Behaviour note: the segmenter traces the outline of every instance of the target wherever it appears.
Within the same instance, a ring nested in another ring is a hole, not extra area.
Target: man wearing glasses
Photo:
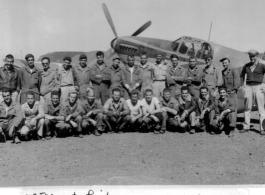
[[[25,58],[27,62],[27,66],[22,67],[20,70],[21,88],[20,103],[23,104],[27,101],[27,92],[32,91],[34,94],[34,98],[36,101],[40,101],[40,92],[41,74],[41,70],[39,70],[36,66],[35,68],[34,62],[35,60],[33,55],[31,54],[27,54],[25,57]]]
[[[187,78],[187,84],[189,87],[191,95],[195,98],[198,98],[200,94],[201,81],[202,73],[202,69],[201,69],[196,66],[197,62],[197,58],[195,56],[191,56],[189,59],[189,66],[186,70]]]
[[[43,57],[41,60],[43,68],[43,70],[41,71],[41,75],[40,94],[40,101],[43,106],[45,102],[49,102],[51,99],[51,92],[56,90],[57,92],[58,90],[59,84],[57,80],[57,75],[58,69],[52,69],[50,66],[50,58],[46,57]]]
[[[247,53],[249,54],[250,62],[246,64],[243,68],[240,76],[241,80],[241,86],[244,92],[245,101],[245,105],[246,109],[244,113],[245,122],[244,123],[244,129],[239,132],[242,133],[247,132],[250,128],[250,118],[253,102],[254,101],[256,100],[257,105],[260,119],[260,134],[265,136],[265,132],[262,124],[265,118],[264,99],[264,93],[265,91],[264,84],[262,84],[263,79],[265,71],[265,65],[260,63],[258,56],[259,53],[255,50],[251,50]],[[245,84],[246,81],[246,86]]]
[[[213,56],[210,54],[209,54],[205,56],[205,60],[206,66],[203,70],[202,73],[202,86],[205,86],[209,88],[209,91],[213,98],[217,100],[218,98],[218,87],[221,86],[222,86],[223,82],[222,74],[221,70],[217,69],[213,63]]]

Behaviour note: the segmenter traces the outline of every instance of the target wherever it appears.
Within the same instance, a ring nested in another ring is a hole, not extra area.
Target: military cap
[[[219,61],[222,62],[226,60],[228,60],[230,59],[226,57],[224,58],[223,58]]]
[[[67,56],[63,58],[63,61],[67,60],[67,61],[71,62],[73,60],[69,57]]]
[[[253,49],[252,49],[248,52],[249,56],[255,56],[259,54],[259,52]]]
[[[77,90],[78,89],[74,88],[70,90],[69,91],[69,95],[73,93],[78,94]]]
[[[138,95],[139,95],[139,91],[136,89],[134,89],[131,91],[131,95],[137,94]]]
[[[1,89],[2,93],[5,92],[5,93],[8,92],[11,94],[12,90],[9,88],[4,87],[4,88]]]
[[[81,54],[79,58],[79,60],[83,59],[87,59],[87,56],[85,54]]]
[[[28,60],[28,58],[33,57],[33,58],[35,57],[31,54],[27,54],[25,57],[26,60]]]
[[[114,60],[112,61],[116,60],[120,60],[120,58],[118,57],[116,57],[112,59]]]
[[[213,59],[213,58],[212,54],[207,54],[207,56],[206,54],[204,58],[205,60],[210,58]]]
[[[54,95],[58,95],[60,98],[60,92],[58,91],[51,91],[51,97]]]

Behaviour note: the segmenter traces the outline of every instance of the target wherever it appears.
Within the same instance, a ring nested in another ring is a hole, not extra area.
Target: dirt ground
[[[210,135],[206,133],[199,133],[192,135],[185,133],[177,133],[167,132],[162,135],[157,135],[150,133],[145,133],[105,134],[99,137],[92,135],[86,136],[82,139],[74,137],[63,138],[59,138],[47,141],[38,141],[24,142],[20,145],[11,144],[10,141],[0,145],[0,186],[44,186],[67,185],[149,185],[159,184],[163,185],[210,184],[265,184],[265,136],[260,136],[257,131],[259,129],[256,112],[252,119],[253,130],[247,133],[241,134],[236,131],[236,136],[232,139],[223,134],[219,135]],[[242,113],[238,117],[239,125],[243,120]]]

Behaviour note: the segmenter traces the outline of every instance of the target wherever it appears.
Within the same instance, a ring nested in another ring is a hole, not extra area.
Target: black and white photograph
[[[265,26],[265,2],[261,0],[248,1],[244,0],[90,0],[0,0],[0,189],[13,188],[14,194],[65,194],[61,189],[75,195],[150,194],[185,194],[189,195],[228,194],[258,194],[250,190],[250,186],[263,187],[265,180]],[[205,191],[194,191],[194,186],[205,188]],[[98,186],[109,186],[114,192],[109,192],[107,188]],[[181,186],[188,189],[184,190],[176,191]],[[69,188],[82,186],[74,191]],[[81,188],[94,185],[94,188]],[[51,190],[46,193],[44,189]]]

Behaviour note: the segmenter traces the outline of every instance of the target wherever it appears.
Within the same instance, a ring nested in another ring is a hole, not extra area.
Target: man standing
[[[130,120],[130,111],[126,102],[124,98],[121,98],[121,93],[120,89],[116,88],[118,89],[113,89],[112,93],[112,97],[108,99],[104,105],[104,114],[106,114],[106,120],[105,120],[110,132],[116,131],[118,133],[123,133],[122,131],[125,126],[126,125],[127,125]]]
[[[236,69],[232,69],[230,63],[230,59],[226,58],[224,58],[219,61],[222,62],[224,69],[222,70],[222,74],[224,82],[223,85],[227,87],[227,91],[228,95],[229,98],[234,100],[237,107],[237,93],[238,89],[240,86],[240,77],[238,72]],[[236,109],[237,111],[237,108]]]
[[[63,105],[65,103],[66,99],[67,98],[70,91],[77,90],[78,86],[77,76],[76,75],[75,71],[70,63],[71,63],[71,58],[69,57],[65,57],[63,60],[63,64],[58,70],[58,79],[60,84],[61,96],[60,101]]]
[[[198,68],[197,65],[197,58],[193,56],[192,55],[189,59],[189,66],[186,70],[187,78],[187,84],[188,84],[191,95],[195,98],[198,98],[200,94],[201,79],[202,73],[202,69]]]
[[[139,68],[141,69],[142,73],[142,79],[143,77],[141,88],[141,95],[140,93],[141,98],[144,98],[144,93],[146,89],[152,89],[153,91],[153,87],[152,72],[152,65],[147,62],[148,56],[146,52],[142,52],[140,56],[140,63]]]
[[[199,96],[195,101],[197,105],[196,114],[198,120],[196,122],[196,127],[204,131],[207,130],[209,130],[210,134],[214,134],[214,131],[211,129],[215,115],[215,100],[210,96],[208,87],[202,86],[200,89],[200,94]]]
[[[177,55],[173,54],[171,56],[172,66],[168,67],[167,71],[167,75],[166,80],[168,86],[171,92],[171,96],[174,97],[176,97],[180,95],[180,90],[186,80],[187,77],[185,76],[187,75],[184,68],[180,66],[178,66],[178,61],[179,59]]]
[[[174,128],[178,127],[178,122],[174,117],[177,115],[178,111],[178,103],[176,99],[171,96],[171,92],[169,89],[165,88],[163,91],[163,95],[160,99],[161,106],[162,110],[163,118],[162,129],[166,130],[167,129],[169,124],[169,127]],[[168,122],[168,126],[167,124]]]
[[[96,101],[95,97],[95,93],[93,89],[89,88],[87,88],[87,98],[81,101],[82,111],[81,113],[82,117],[82,124],[83,132],[90,134],[92,128],[93,130],[93,134],[97,136],[100,136],[103,131],[105,130],[105,126],[103,122],[103,107],[100,100],[98,98]]]
[[[234,137],[234,133],[236,125],[236,118],[237,120],[236,111],[236,104],[234,100],[234,99],[229,98],[227,93],[227,89],[224,85],[223,87],[220,87],[219,90],[220,97],[218,101],[218,103],[216,107],[216,118],[215,125],[218,130],[221,131],[225,130],[229,137]]]
[[[190,134],[194,134],[195,133],[196,115],[195,111],[197,107],[195,102],[193,98],[189,92],[189,88],[187,86],[183,86],[181,89],[181,95],[178,97],[177,102],[178,100],[179,110],[178,115],[174,118],[178,120],[179,127],[180,126],[184,131],[188,125],[189,126],[190,132]]]
[[[211,54],[208,54],[205,58],[206,67],[203,69],[202,74],[202,85],[208,87],[209,89],[210,95],[216,99],[217,101],[218,97],[218,87],[223,85],[223,81],[222,74],[221,70],[217,69],[213,63],[212,64],[213,58]]]
[[[113,59],[113,65],[109,67],[107,72],[109,73],[110,86],[109,93],[111,97],[112,91],[113,89],[118,88],[121,90],[121,95],[123,98],[123,94],[122,79],[123,71],[119,65],[120,63],[120,58],[117,57]]]
[[[107,66],[104,61],[104,54],[102,51],[98,51],[96,54],[97,61],[96,64],[92,65],[90,71],[90,77],[92,84],[93,87],[95,91],[95,98],[97,99],[101,99],[103,105],[106,102],[109,97],[109,89],[110,81],[109,74]]]
[[[2,96],[4,100],[4,101],[0,103],[0,142],[4,142],[6,141],[6,137],[13,139],[13,143],[17,143],[15,144],[21,143],[21,142],[18,137],[19,133],[19,129],[21,126],[23,119],[23,115],[19,103],[17,103],[11,99],[11,90],[6,88],[5,88],[3,89],[2,90]]]
[[[143,116],[142,109],[142,105],[140,100],[139,99],[139,91],[137,89],[133,89],[131,92],[131,98],[127,100],[126,101],[128,106],[130,110],[131,115],[130,119],[129,128],[134,131],[138,131],[136,130],[139,129],[142,124],[142,114]]]
[[[27,141],[29,140],[29,136],[33,135],[32,136],[37,139],[45,140],[43,137],[43,133],[44,115],[43,108],[39,101],[35,101],[33,92],[29,91],[28,93],[27,91],[27,102],[22,105],[21,107],[22,111],[25,121],[25,123],[20,132],[21,136]]]
[[[64,117],[62,113],[62,116],[59,115],[61,111],[62,107],[62,106],[60,103],[60,93],[57,91],[52,91],[51,94],[51,101],[46,103],[43,108],[44,109],[44,113],[45,119],[44,123],[46,139],[50,139],[52,137],[50,136],[55,136],[60,135],[61,132],[59,131],[58,126],[59,122],[63,122],[64,121]]]
[[[87,63],[86,65],[87,61],[87,56],[85,54],[81,54],[79,58],[79,64],[73,67],[75,71],[78,82],[77,82],[79,86],[79,96],[81,100],[84,99],[86,99],[87,95],[87,88],[90,87],[90,67],[88,67]]]
[[[20,70],[21,88],[20,103],[23,104],[27,101],[27,97],[26,95],[28,91],[30,91],[34,92],[34,97],[36,101],[40,101],[40,94],[41,76],[41,70],[39,70],[36,66],[35,68],[34,62],[35,60],[33,55],[31,54],[27,54],[25,58],[27,62],[27,66],[22,67]]]
[[[50,58],[46,57],[43,57],[41,60],[43,68],[42,72],[41,70],[41,75],[40,92],[41,96],[40,97],[40,101],[43,106],[45,102],[49,102],[51,98],[51,92],[57,90],[59,90],[59,83],[57,79],[58,69],[52,69],[50,66]]]
[[[134,62],[135,58],[133,54],[129,55],[128,55],[127,59],[128,63],[125,67],[123,73],[123,85],[125,86],[124,97],[126,100],[130,98],[130,94],[133,89],[138,89],[139,91],[140,86],[142,83],[143,76],[140,68],[134,64]]]
[[[143,119],[143,123],[147,128],[148,131],[150,131],[151,127],[154,126],[154,132],[155,134],[159,134],[159,133],[163,134],[165,133],[165,129],[160,128],[162,127],[163,117],[161,108],[160,103],[158,98],[154,97],[153,96],[153,91],[150,89],[146,89],[145,94],[145,98],[142,99],[141,102],[142,100]]]
[[[5,64],[4,66],[0,68],[0,90],[1,92],[3,88],[7,88],[11,89],[11,97],[13,102],[19,102],[19,100],[17,100],[18,93],[20,92],[21,84],[19,75],[19,71],[15,69],[13,65],[14,61],[14,57],[10,54],[8,54],[5,58]],[[3,100],[2,95],[0,98],[0,102],[4,101]]]
[[[156,63],[152,66],[153,72],[152,70],[153,74],[152,76],[154,83],[153,81],[154,96],[158,98],[160,97],[163,90],[166,86],[166,82],[165,84],[167,73],[168,63],[164,62],[163,61],[163,55],[162,53],[158,53],[157,55],[156,53]]]
[[[247,132],[250,128],[250,118],[253,102],[253,100],[256,100],[257,105],[260,119],[260,134],[265,136],[265,132],[262,124],[265,118],[264,99],[264,92],[265,92],[263,84],[262,85],[263,78],[265,71],[265,65],[261,64],[258,60],[258,55],[259,53],[255,50],[251,50],[247,53],[249,54],[250,62],[246,64],[243,68],[240,76],[241,78],[241,86],[244,92],[245,102],[246,105],[246,109],[244,113],[245,121],[244,125],[244,129],[240,131],[242,133]],[[244,85],[245,80],[246,81],[246,85]]]

